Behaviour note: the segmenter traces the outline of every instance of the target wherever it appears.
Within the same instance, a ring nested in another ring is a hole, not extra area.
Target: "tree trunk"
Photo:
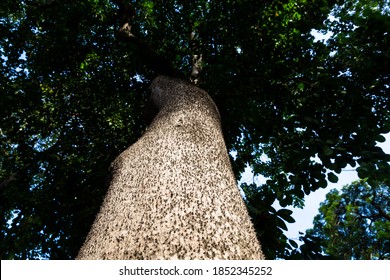
[[[206,92],[184,81],[163,76],[159,76],[151,83],[152,99],[159,108],[159,112],[143,136],[120,155],[112,164],[112,179],[104,201],[77,259],[264,259],[263,255],[244,203],[240,195],[231,167],[221,129],[219,113],[213,101]]]

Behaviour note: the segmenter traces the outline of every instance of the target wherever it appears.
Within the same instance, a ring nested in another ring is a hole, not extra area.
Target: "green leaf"
[[[292,210],[286,209],[281,209],[277,211],[276,214],[280,216],[290,216],[293,212]]]
[[[292,247],[297,248],[298,248],[298,244],[294,241],[290,239],[289,242],[292,246]]]
[[[377,142],[384,143],[386,140],[386,138],[382,135],[378,135],[375,139]]]
[[[318,182],[318,186],[321,188],[326,188],[328,184],[326,180],[324,179],[320,179]]]
[[[278,218],[277,221],[277,223],[278,227],[284,230],[288,230],[288,229],[285,223],[282,219]]]
[[[327,175],[328,180],[332,183],[337,183],[338,181],[338,176],[331,172],[330,171]]]
[[[276,214],[281,217],[281,218],[289,223],[294,223],[295,221],[291,216],[291,215],[293,212],[291,210],[287,209],[281,209],[279,210],[278,210]]]

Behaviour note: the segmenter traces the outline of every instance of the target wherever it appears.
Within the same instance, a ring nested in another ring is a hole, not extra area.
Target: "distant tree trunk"
[[[263,255],[244,203],[240,195],[231,167],[221,129],[219,113],[213,101],[206,92],[186,82],[160,75],[151,83],[152,99],[159,109],[159,112],[143,136],[120,155],[112,164],[112,179],[104,201],[77,259],[264,259]]]

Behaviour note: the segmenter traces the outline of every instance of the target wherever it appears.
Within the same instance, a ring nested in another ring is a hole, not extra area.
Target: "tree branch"
[[[190,79],[194,84],[198,84],[199,80],[200,73],[202,69],[202,54],[193,54],[192,57],[192,67],[190,75]],[[195,39],[195,33],[196,32],[192,31],[189,38],[190,42],[189,46],[190,45],[191,46],[195,45],[193,43]]]
[[[132,44],[135,44],[140,52],[141,59],[145,62],[144,63],[159,74],[171,76],[180,77],[180,73],[172,67],[171,63],[165,58],[161,56],[148,44],[144,41],[139,38],[132,33],[132,27],[134,18],[136,13],[133,7],[128,1],[124,0],[114,0],[113,2],[117,4],[119,8],[117,16],[117,19],[119,23],[118,36],[122,41]]]

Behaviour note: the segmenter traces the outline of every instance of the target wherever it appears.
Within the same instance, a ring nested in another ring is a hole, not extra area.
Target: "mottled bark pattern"
[[[107,195],[88,236],[78,255],[77,259],[262,259],[263,256],[252,225],[234,178],[222,134],[219,113],[214,103],[206,92],[186,82],[160,75],[151,83],[152,99],[159,108],[159,112],[144,135],[140,139],[121,154],[112,164],[112,179]]]

